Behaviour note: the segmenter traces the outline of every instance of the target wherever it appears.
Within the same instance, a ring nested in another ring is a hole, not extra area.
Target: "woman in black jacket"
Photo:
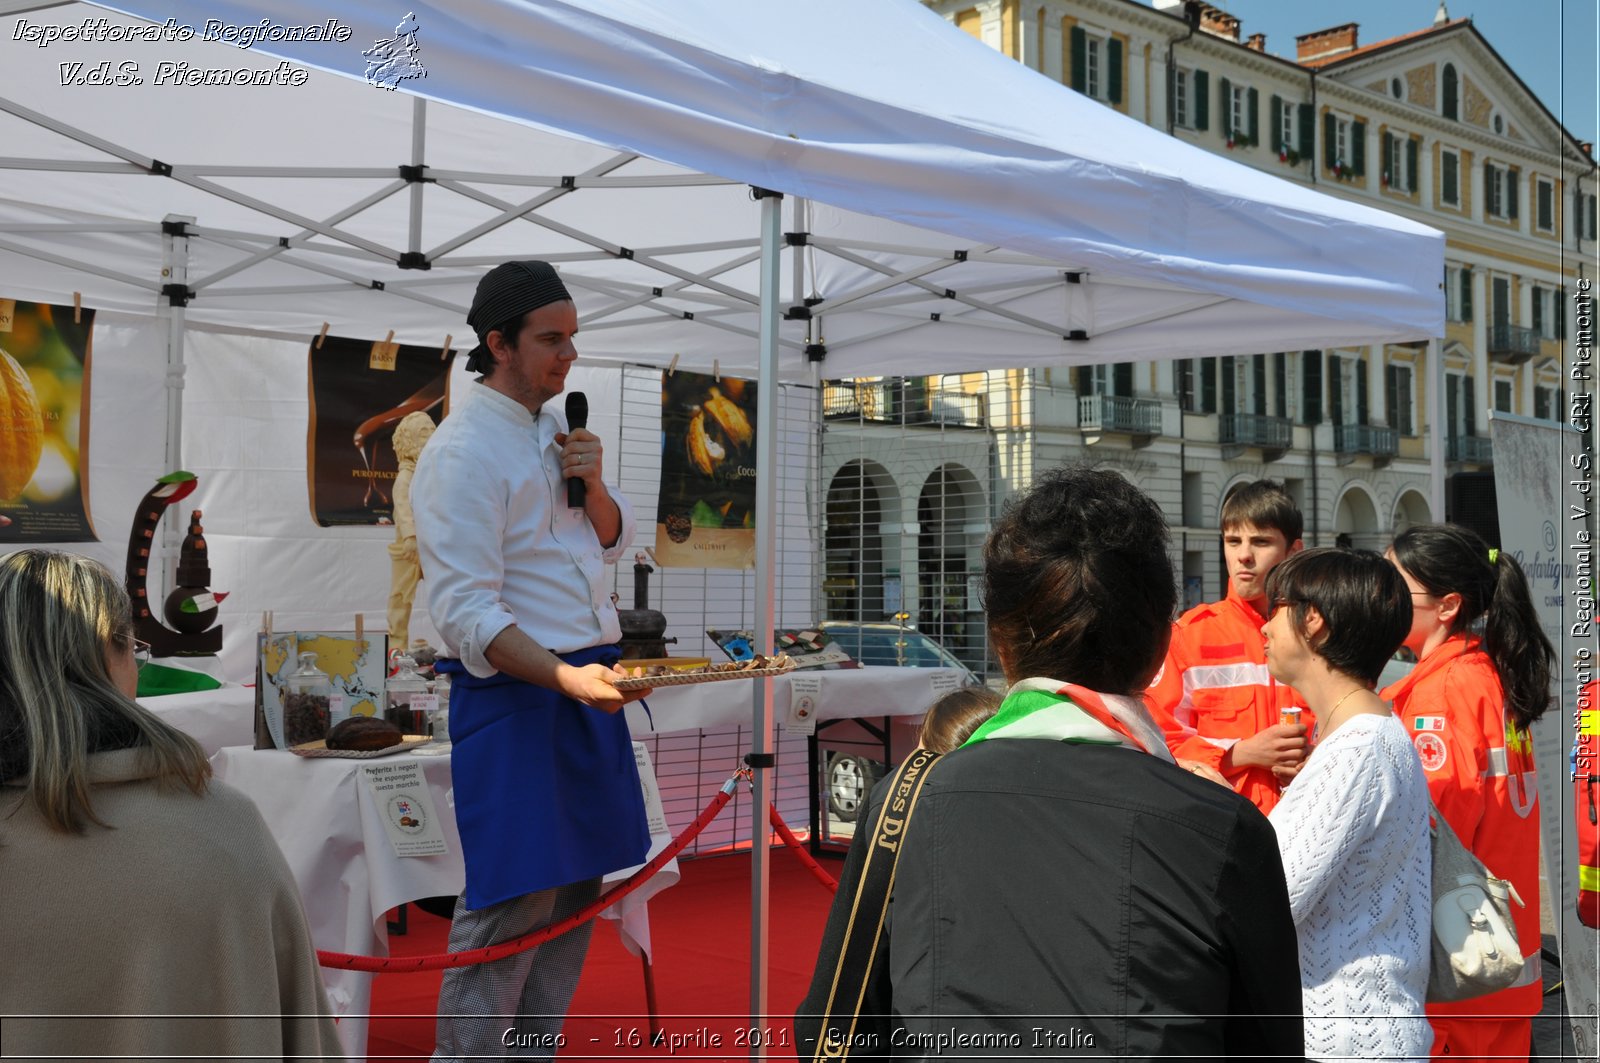
[[[856,904],[862,869],[893,779],[878,787],[859,825],[827,925],[812,986],[794,1022],[801,1058],[1046,1057],[1094,1056],[1299,1058],[1303,1048],[1297,943],[1273,831],[1248,800],[1175,766],[1140,696],[1163,660],[1176,594],[1163,516],[1150,499],[1115,472],[1079,468],[1052,471],[1006,509],[985,547],[984,597],[990,636],[1011,687],[1001,708],[959,749],[932,764],[899,840],[892,895],[857,1020],[838,960],[847,925],[871,928],[879,915]]]

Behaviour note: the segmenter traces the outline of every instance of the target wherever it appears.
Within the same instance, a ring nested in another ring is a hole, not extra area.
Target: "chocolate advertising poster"
[[[90,361],[94,310],[0,298],[0,544],[97,541],[90,514],[87,460],[89,436]]]
[[[393,447],[393,432],[405,416],[418,410],[428,413],[437,424],[447,412],[448,380],[454,352],[441,358],[441,349],[331,336],[309,347],[308,490],[312,515],[318,526],[393,524],[392,489],[399,465]]]
[[[724,376],[718,377],[679,370],[662,375],[662,465],[654,555],[660,566],[685,568],[750,568],[754,565],[755,489],[756,383]]]

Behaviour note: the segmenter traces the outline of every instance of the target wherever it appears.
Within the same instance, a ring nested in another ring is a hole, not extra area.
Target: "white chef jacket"
[[[568,508],[555,434],[567,430],[564,416],[548,402],[536,416],[520,403],[488,387],[477,384],[459,407],[443,420],[420,455],[410,491],[430,615],[447,648],[473,676],[487,677],[497,673],[484,656],[485,647],[505,628],[514,624],[544,647],[558,654],[614,642],[622,636],[617,614],[604,579],[604,566],[617,560],[632,541],[637,525],[630,505],[620,493],[607,487],[621,514],[621,532],[615,545],[604,549],[583,510]]]

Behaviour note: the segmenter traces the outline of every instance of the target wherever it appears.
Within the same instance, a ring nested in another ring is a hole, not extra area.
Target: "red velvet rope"
[[[838,882],[812,857],[803,844],[782,819],[774,805],[769,805],[769,819],[772,826],[786,845],[790,848],[819,882],[831,892],[836,893],[838,888]]]
[[[686,847],[721,811],[732,797],[734,779],[730,781],[690,826],[637,872],[564,921],[544,927],[523,936],[483,948],[464,952],[402,957],[370,957],[317,950],[320,966],[354,971],[377,972],[435,970],[486,963],[533,948],[593,918],[606,908],[635,890]]]

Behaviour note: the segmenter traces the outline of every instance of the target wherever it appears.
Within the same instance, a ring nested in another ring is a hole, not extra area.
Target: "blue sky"
[[[1446,0],[1451,18],[1472,17],[1475,26],[1519,77],[1578,140],[1600,144],[1600,121],[1597,116],[1599,38],[1597,34],[1597,0]],[[1330,4],[1308,0],[1210,0],[1216,6],[1241,19],[1241,39],[1258,32],[1267,34],[1266,51],[1281,57],[1294,58],[1295,36],[1347,22],[1359,23],[1359,44],[1364,45],[1431,26],[1439,0],[1334,0]]]

